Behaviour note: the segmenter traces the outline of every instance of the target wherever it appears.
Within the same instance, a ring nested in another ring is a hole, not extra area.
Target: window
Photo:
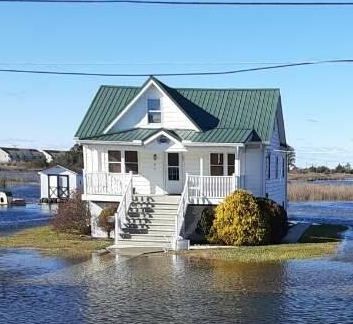
[[[132,171],[133,174],[138,174],[138,156],[137,151],[125,151],[125,168],[127,173],[131,171]]]
[[[228,154],[228,174],[229,176],[234,174],[235,170],[235,154]]]
[[[266,157],[266,178],[269,179],[271,178],[271,157],[269,153]]]
[[[282,160],[282,178],[285,178],[286,166],[285,157],[283,157]]]
[[[275,174],[277,179],[279,176],[279,160],[278,156],[276,156],[276,161],[275,159],[276,162],[276,166],[275,164],[276,167],[275,173],[276,172]]]
[[[116,173],[121,173],[121,151],[108,151],[108,166],[109,172]]]
[[[224,172],[223,167],[224,169],[223,162],[223,154],[221,153],[211,153],[210,156],[210,172],[211,176],[223,176],[224,174]]]
[[[177,153],[168,153],[168,180],[173,181],[179,181],[179,154]]]
[[[148,123],[161,123],[161,114],[160,99],[148,99],[147,102],[148,119]]]

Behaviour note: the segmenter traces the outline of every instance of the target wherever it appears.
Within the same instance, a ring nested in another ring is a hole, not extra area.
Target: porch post
[[[237,146],[236,149],[237,169],[236,167],[235,173],[237,174],[238,178],[238,188],[239,190],[242,186],[241,173],[241,155],[239,146]]]
[[[204,173],[203,156],[201,153],[200,158],[200,177],[199,181],[200,189],[199,188],[200,192],[200,195],[202,198],[203,194],[203,187],[204,181],[203,177]]]
[[[125,150],[121,150],[121,173],[124,174],[126,173],[125,162]]]

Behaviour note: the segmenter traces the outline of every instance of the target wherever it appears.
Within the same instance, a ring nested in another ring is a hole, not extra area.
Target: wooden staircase
[[[122,228],[123,233],[119,234],[115,247],[119,248],[136,247],[148,247],[171,248],[172,240],[175,234],[175,223],[180,196],[166,195],[162,196],[152,195],[145,196],[141,195],[134,195],[128,211],[128,214]]]

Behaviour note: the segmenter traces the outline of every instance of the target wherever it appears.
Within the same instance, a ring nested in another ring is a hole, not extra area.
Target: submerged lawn
[[[39,249],[48,254],[55,255],[60,255],[68,257],[81,257],[88,256],[93,252],[97,250],[102,249],[112,244],[112,242],[107,240],[95,239],[86,236],[82,237],[78,234],[60,233],[56,232],[49,226],[44,226],[25,230],[12,235],[0,238],[0,248],[32,248]]]
[[[340,242],[342,238],[341,237],[342,232],[348,229],[348,227],[347,226],[339,225],[313,225],[308,228],[308,229],[300,239],[299,242],[302,243],[315,243],[336,242]]]
[[[271,245],[265,246],[256,246],[216,248],[204,249],[199,249],[181,252],[185,257],[219,260],[231,260],[243,262],[249,262],[282,261],[293,259],[301,259],[316,258],[334,254],[336,251],[341,239],[340,233],[348,229],[346,226],[325,225],[312,225],[304,234],[300,240],[300,243]]]
[[[292,259],[304,259],[321,257],[325,255],[334,254],[339,244],[338,242],[332,242],[328,243],[305,243],[285,244],[250,247],[234,247],[221,249],[210,249],[192,250],[180,253],[186,257],[197,258],[214,259],[233,260],[245,262],[282,261]]]

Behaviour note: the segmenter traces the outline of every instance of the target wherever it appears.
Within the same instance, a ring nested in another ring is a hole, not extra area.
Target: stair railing
[[[123,234],[123,225],[126,221],[126,216],[127,218],[129,208],[133,198],[133,188],[132,173],[130,170],[129,175],[129,176],[122,199],[119,204],[117,211],[115,214],[115,244],[117,244],[119,235]]]
[[[175,220],[175,236],[176,240],[184,238],[185,230],[185,216],[188,204],[189,204],[189,175],[186,173],[185,185],[184,186],[183,191],[181,195],[177,212],[177,216]]]

